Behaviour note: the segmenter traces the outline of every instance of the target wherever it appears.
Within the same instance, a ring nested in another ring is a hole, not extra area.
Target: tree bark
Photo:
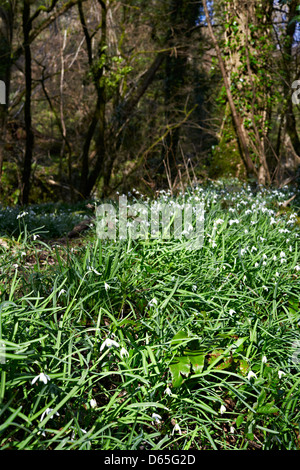
[[[105,124],[106,114],[105,116],[106,106],[105,87],[101,82],[104,72],[104,66],[98,67],[94,62],[91,37],[90,37],[86,23],[82,6],[82,1],[79,1],[78,6],[79,14],[82,27],[85,37],[88,56],[88,61],[90,69],[92,73],[92,77],[97,96],[96,106],[93,115],[92,119],[87,132],[81,156],[80,193],[84,199],[89,198],[91,192],[97,180],[103,169],[103,164],[105,157]],[[102,16],[101,21],[101,37],[98,46],[97,58],[100,59],[105,52],[107,36],[107,9],[105,1],[98,0],[101,7]],[[91,171],[89,167],[89,151],[92,140],[96,131],[98,132],[96,139],[96,163]]]
[[[245,133],[245,131],[242,125],[242,121],[241,117],[237,111],[233,98],[230,87],[230,85],[225,66],[222,56],[220,48],[215,36],[210,19],[206,0],[203,0],[203,5],[207,24],[209,33],[215,48],[226,92],[227,97],[231,112],[239,146],[241,151],[241,156],[245,166],[247,175],[249,177],[257,177],[257,172],[250,155],[247,143],[247,139]]]
[[[291,86],[292,82],[291,66],[293,62],[292,52],[292,48],[296,26],[296,22],[292,21],[297,14],[298,0],[292,0],[289,4],[289,9],[287,21],[286,36],[284,43],[283,52],[285,74],[284,87],[284,94],[287,98],[286,119],[286,130],[290,138],[293,147],[297,155],[300,157],[300,141],[297,129],[295,116],[293,109],[293,105],[291,97],[292,90]]]
[[[0,31],[0,54],[1,58],[0,75],[0,80],[4,82],[5,86],[5,104],[0,105],[0,182],[1,180],[4,157],[4,151],[6,132],[6,127],[9,104],[9,95],[10,87],[11,67],[12,63],[11,59],[12,51],[13,27],[16,4],[15,0],[11,0],[6,6],[4,5],[0,7],[0,17],[2,20],[2,28]]]
[[[30,184],[31,169],[34,141],[34,137],[32,129],[31,102],[32,80],[31,47],[30,49],[29,37],[32,24],[30,20],[30,5],[29,0],[24,0],[23,11],[23,34],[24,42],[25,64],[25,95],[24,114],[26,135],[25,152],[22,177],[22,182],[21,203],[24,205],[28,204],[29,200]]]

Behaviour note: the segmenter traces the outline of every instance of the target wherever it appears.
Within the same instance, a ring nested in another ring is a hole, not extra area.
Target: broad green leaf
[[[182,384],[183,380],[183,375],[187,377],[190,371],[190,361],[189,357],[185,356],[180,356],[182,357],[175,357],[170,365],[170,369],[172,377],[172,381],[173,387],[178,387]]]
[[[171,346],[176,346],[181,345],[183,340],[188,338],[188,334],[185,331],[181,330],[175,335],[171,341]]]
[[[195,351],[196,353],[195,355],[194,350],[192,354],[191,352],[188,356],[188,357],[190,360],[192,366],[195,373],[201,373],[204,367],[205,359],[206,355],[204,354],[200,354]]]

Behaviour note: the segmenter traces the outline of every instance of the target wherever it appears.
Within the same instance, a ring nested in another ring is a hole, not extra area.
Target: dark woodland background
[[[297,183],[300,158],[299,107],[292,99],[299,87],[294,82],[300,78],[299,49],[300,38],[298,0],[264,0],[260,1],[226,0],[211,1],[159,0],[0,0],[0,79],[6,84],[6,104],[0,105],[0,148],[1,204],[7,205],[62,201],[74,202],[95,197],[111,197],[119,192],[134,191],[152,196],[158,189],[167,188],[174,192],[194,183],[222,177],[234,177],[267,186]]]

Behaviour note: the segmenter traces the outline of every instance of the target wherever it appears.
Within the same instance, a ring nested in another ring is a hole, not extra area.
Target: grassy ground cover
[[[1,238],[0,371],[0,445],[2,449],[119,449],[123,450],[252,449],[299,449],[300,343],[300,295],[299,224],[297,208],[285,209],[284,204],[294,193],[288,188],[259,191],[255,194],[249,187],[231,188],[216,183],[204,189],[200,187],[174,197],[162,192],[159,201],[171,205],[203,202],[205,208],[204,241],[201,249],[188,251],[182,241],[175,239],[99,240],[93,228],[81,242],[70,245],[50,244],[37,237],[38,230],[30,225],[30,214],[20,212],[13,217],[21,224],[17,237]],[[138,200],[146,206],[151,202],[142,197]]]

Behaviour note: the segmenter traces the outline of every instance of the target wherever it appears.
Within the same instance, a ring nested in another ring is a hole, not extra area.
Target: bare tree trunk
[[[4,149],[6,133],[6,127],[9,104],[10,79],[11,75],[11,69],[12,59],[11,61],[12,51],[13,27],[16,4],[16,0],[11,0],[5,4],[0,6],[0,17],[2,26],[0,30],[0,55],[1,59],[0,74],[0,80],[4,82],[5,86],[5,104],[0,104],[0,180],[1,180],[4,156]]]
[[[32,129],[31,102],[32,79],[31,56],[31,50],[29,40],[32,23],[30,17],[30,5],[29,0],[24,0],[23,11],[23,33],[25,57],[25,97],[24,112],[26,136],[25,152],[23,169],[22,180],[22,187],[21,202],[23,205],[28,204],[29,198],[31,169],[34,141],[34,137]]]
[[[249,152],[245,130],[243,126],[241,117],[236,108],[231,91],[229,81],[219,45],[215,36],[210,19],[206,0],[203,0],[203,5],[206,19],[210,36],[214,45],[223,79],[227,97],[232,115],[235,129],[239,145],[241,152],[241,156],[245,166],[248,177],[257,177],[257,172],[252,160]]]
[[[246,14],[245,27],[245,47],[246,57],[248,76],[250,83],[252,94],[252,101],[250,109],[251,119],[254,136],[253,142],[254,148],[255,153],[258,154],[259,167],[258,174],[258,182],[261,186],[271,182],[269,168],[268,170],[267,160],[265,152],[265,138],[264,131],[260,136],[260,130],[263,131],[263,122],[262,123],[262,129],[259,130],[256,121],[255,111],[256,99],[256,87],[253,79],[251,66],[250,63],[250,49],[248,37],[249,23],[249,13],[247,10]],[[266,111],[262,108],[261,112],[263,113]]]
[[[292,90],[291,86],[292,82],[291,66],[293,62],[292,52],[292,48],[296,26],[296,22],[292,21],[297,14],[298,0],[291,0],[289,4],[289,9],[287,21],[286,36],[284,43],[283,52],[284,65],[285,73],[284,90],[284,94],[287,98],[286,121],[286,129],[288,134],[290,138],[291,143],[297,155],[300,157],[300,141],[296,125],[296,121],[293,109],[293,105],[291,97]]]
[[[99,67],[95,66],[92,48],[92,41],[87,26],[82,6],[82,1],[78,1],[78,6],[79,14],[82,27],[85,36],[89,66],[92,71],[93,80],[97,96],[96,105],[92,119],[88,129],[81,156],[80,192],[83,198],[88,198],[99,176],[102,172],[105,158],[105,115],[106,107],[105,86],[100,84],[104,71],[104,67]],[[105,53],[107,34],[107,8],[105,0],[97,0],[101,7],[101,37],[98,46],[97,58],[101,58]],[[96,145],[96,162],[91,171],[89,167],[89,151],[92,140],[97,130]]]

